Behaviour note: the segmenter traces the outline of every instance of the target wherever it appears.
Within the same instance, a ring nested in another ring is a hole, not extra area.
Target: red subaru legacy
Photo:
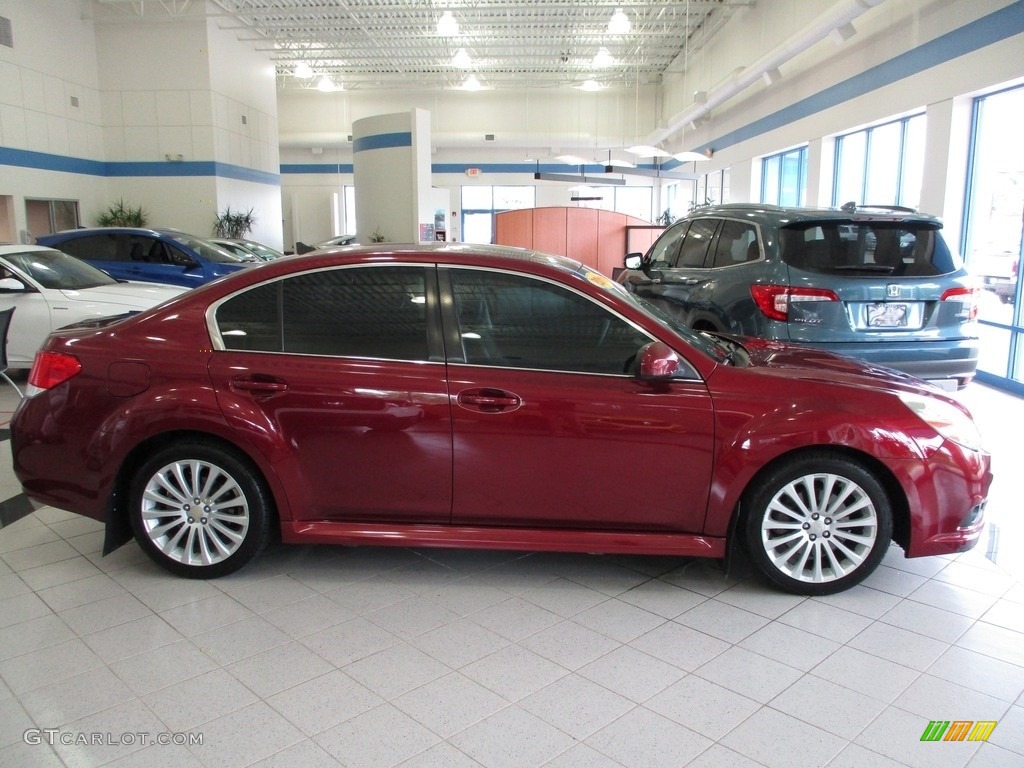
[[[744,547],[757,568],[780,588],[812,596],[840,591],[870,575],[893,539],[912,557],[964,551],[978,541],[992,473],[971,416],[947,395],[904,374],[812,349],[753,339],[694,333],[612,281],[572,260],[525,251],[464,245],[405,247],[387,246],[323,252],[267,263],[213,282],[141,314],[78,325],[52,334],[39,352],[11,428],[15,470],[27,494],[44,503],[106,522],[106,553],[133,537],[155,561],[182,577],[211,578],[235,571],[257,555],[277,530],[286,542],[604,552],[724,558],[733,544]]]

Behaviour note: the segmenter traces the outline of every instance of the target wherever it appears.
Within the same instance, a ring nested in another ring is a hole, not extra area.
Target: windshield
[[[78,290],[116,284],[116,280],[100,270],[83,261],[56,250],[34,250],[21,253],[5,254],[2,259],[15,271],[31,279],[48,289],[65,290]]]
[[[639,308],[646,314],[650,315],[662,325],[683,338],[692,346],[718,361],[728,360],[731,351],[716,339],[705,334],[698,334],[666,313],[657,306],[631,292],[622,285],[584,266],[580,269],[579,274],[596,286],[616,295],[619,299]]]
[[[250,263],[258,260],[251,253],[244,256],[232,253],[223,247],[206,240],[183,233],[165,232],[169,237],[193,251],[197,253],[209,262],[234,264],[243,263]]]

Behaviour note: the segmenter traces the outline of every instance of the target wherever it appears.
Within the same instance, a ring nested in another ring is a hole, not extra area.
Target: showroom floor
[[[334,766],[566,766],[652,768],[660,766],[1024,766],[1024,531],[1012,474],[1023,466],[1016,432],[1024,422],[1024,401],[974,384],[962,394],[984,429],[997,473],[989,509],[990,535],[975,551],[956,557],[907,560],[894,548],[867,583],[837,597],[805,599],[778,593],[738,568],[727,578],[712,563],[679,559],[395,549],[276,547],[238,574],[211,583],[176,579],[155,568],[132,543],[103,559],[101,525],[48,507],[32,512],[11,473],[8,449],[0,455],[0,602],[0,766]],[[996,721],[988,741],[921,741],[931,721]],[[16,398],[5,384],[0,392],[0,421],[7,423]]]

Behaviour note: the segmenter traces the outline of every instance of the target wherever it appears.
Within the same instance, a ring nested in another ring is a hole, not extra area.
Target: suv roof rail
[[[858,205],[854,200],[841,205],[840,210],[849,213],[854,213],[862,209],[883,210],[908,213],[918,213],[917,209],[909,207],[897,205],[873,204],[864,204]]]

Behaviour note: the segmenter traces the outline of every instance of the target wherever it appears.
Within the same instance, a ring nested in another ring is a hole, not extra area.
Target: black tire
[[[892,503],[883,485],[867,467],[856,461],[824,451],[795,458],[780,465],[758,480],[745,496],[744,528],[746,547],[752,562],[763,575],[785,591],[808,596],[834,594],[860,583],[877,568],[889,545],[892,533]]]
[[[142,548],[155,562],[172,573],[188,578],[209,579],[226,575],[239,569],[261,552],[268,542],[274,517],[272,499],[256,467],[234,451],[203,440],[177,442],[155,453],[135,473],[130,486],[130,517],[135,537]]]

